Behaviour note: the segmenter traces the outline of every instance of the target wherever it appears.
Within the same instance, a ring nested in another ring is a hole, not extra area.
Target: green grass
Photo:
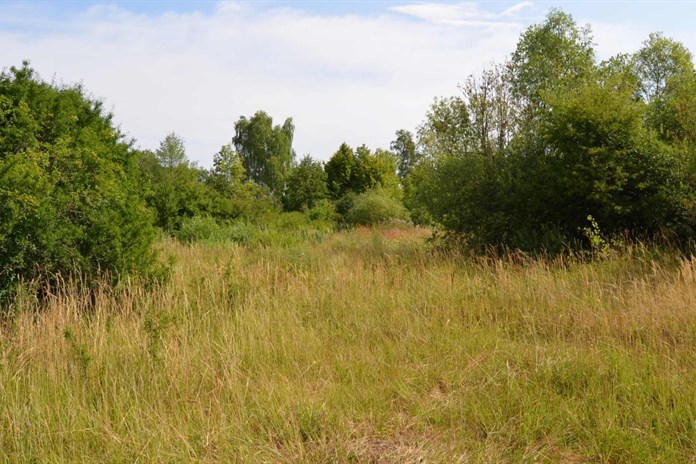
[[[151,292],[134,283],[88,296],[69,284],[43,304],[21,296],[0,333],[0,462],[99,462],[346,462],[386,463],[431,462],[599,462],[616,463],[693,462],[696,449],[696,262],[633,251],[604,261],[534,260],[519,255],[498,259],[473,259],[428,250],[423,230],[357,230],[280,246],[163,242],[163,257],[176,257],[170,283]]]

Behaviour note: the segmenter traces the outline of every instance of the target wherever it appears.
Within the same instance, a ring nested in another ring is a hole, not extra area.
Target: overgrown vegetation
[[[606,236],[625,235],[646,238],[668,233],[685,244],[694,238],[695,199],[694,166],[696,92],[696,78],[692,56],[682,45],[659,34],[652,34],[635,55],[619,55],[601,63],[596,59],[589,27],[579,28],[569,15],[553,10],[543,23],[530,27],[522,35],[509,61],[468,79],[461,87],[462,96],[437,100],[419,130],[416,148],[402,140],[399,144],[409,170],[404,188],[415,220],[438,223],[465,238],[468,245],[480,250],[492,246],[531,251],[554,252],[587,246],[583,232],[590,214]],[[413,150],[422,152],[419,162],[412,168]]]
[[[80,87],[43,82],[26,63],[0,75],[0,462],[690,462],[696,452],[696,263],[691,255],[696,223],[696,73],[689,50],[660,34],[651,34],[637,53],[597,62],[590,31],[554,9],[542,23],[525,30],[509,60],[463,82],[460,96],[436,99],[416,133],[398,130],[389,150],[344,144],[324,163],[305,156],[297,163],[292,118],[277,126],[265,111],[237,120],[230,142],[222,145],[208,170],[189,160],[183,138],[168,133],[156,151],[137,150],[112,123],[111,116]]]
[[[689,462],[696,437],[696,367],[693,354],[696,334],[696,263],[668,253],[657,254],[639,246],[607,259],[533,259],[521,254],[467,260],[457,253],[433,253],[425,244],[427,229],[358,229],[325,237],[321,242],[305,240],[283,248],[210,243],[187,245],[168,239],[162,254],[177,257],[169,284],[150,291],[133,282],[115,289],[103,285],[93,302],[72,282],[41,303],[26,295],[13,305],[14,319],[3,324],[0,346],[0,461],[5,462],[342,462],[609,462],[620,463]]]

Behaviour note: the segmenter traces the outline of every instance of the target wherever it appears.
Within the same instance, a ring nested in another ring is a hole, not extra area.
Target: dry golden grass
[[[69,283],[42,304],[25,295],[18,300],[0,335],[0,462],[364,462],[368,463],[449,462],[693,462],[696,433],[696,260],[649,259],[646,253],[630,253],[600,262],[532,260],[522,256],[477,260],[428,251],[423,230],[357,230],[285,247],[242,247],[230,244],[163,244],[163,255],[176,257],[169,284],[149,291],[134,282],[86,296]]]

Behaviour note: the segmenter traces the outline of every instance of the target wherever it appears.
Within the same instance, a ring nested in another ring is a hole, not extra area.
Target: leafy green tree
[[[543,136],[552,154],[548,159],[548,170],[553,176],[546,179],[541,188],[547,191],[545,202],[548,209],[547,218],[563,227],[567,236],[575,233],[587,224],[587,217],[590,213],[607,233],[617,233],[626,230],[654,233],[685,213],[681,205],[685,199],[682,180],[670,147],[658,141],[644,125],[645,107],[643,103],[634,99],[630,84],[621,89],[621,84],[605,83],[588,83],[560,96],[553,103],[553,111],[548,117]]]
[[[471,123],[466,102],[460,97],[450,97],[452,98],[436,99],[427,114],[424,122],[418,129],[418,151],[427,157],[452,156],[463,156],[471,151],[472,141]]]
[[[260,185],[267,186],[273,194],[278,195],[282,194],[286,177],[292,166],[295,156],[292,147],[294,132],[294,126],[291,118],[286,119],[282,126],[273,126],[273,119],[263,111],[259,111],[248,119],[242,116],[235,125],[235,134],[233,141],[236,150],[242,160],[248,179],[253,181]]]
[[[483,71],[480,77],[470,76],[464,84],[460,86],[470,120],[467,132],[470,134],[470,150],[488,156],[504,152],[511,140],[517,125],[517,106],[512,95],[512,90],[506,70],[509,65],[494,65]]]
[[[696,77],[692,54],[680,43],[665,37],[658,33],[652,33],[641,48],[633,57],[633,64],[639,87],[638,93],[648,105],[647,121],[649,126],[656,131],[662,139],[669,142],[693,144],[696,140],[693,133],[696,128],[694,112],[696,105]]]
[[[420,156],[416,149],[416,145],[411,132],[404,130],[397,130],[395,136],[396,136],[395,140],[390,143],[390,148],[398,160],[397,170],[398,176],[402,179],[406,178],[413,168],[417,165],[420,160]]]
[[[151,216],[142,197],[137,154],[113,124],[111,114],[105,113],[100,102],[89,99],[80,86],[57,86],[43,82],[25,62],[21,67],[0,73],[0,294],[9,295],[20,280],[36,280],[50,283],[58,273],[64,276],[77,273],[88,283],[108,272],[112,279],[133,272],[145,275],[154,269],[157,257],[152,248],[154,233]]]
[[[364,192],[369,189],[379,186],[395,198],[400,198],[401,194],[399,186],[399,180],[396,174],[396,159],[392,154],[384,150],[378,149],[373,153],[369,148],[363,145],[353,151],[345,142],[325,165],[328,187],[332,198],[338,200],[350,193],[357,194]]]
[[[299,211],[313,208],[320,200],[326,199],[328,195],[327,176],[321,163],[313,160],[310,156],[305,156],[298,165],[293,168],[287,180],[287,189],[283,199],[284,208],[288,211]]]
[[[231,195],[238,191],[246,175],[246,171],[243,165],[241,158],[230,143],[222,146],[219,152],[214,155],[213,160],[213,168],[208,179],[208,183],[219,193],[225,195]]]
[[[534,120],[536,113],[546,107],[545,96],[550,93],[561,91],[566,88],[571,88],[579,82],[592,76],[595,69],[595,55],[591,30],[589,26],[579,28],[571,16],[559,10],[550,10],[544,21],[540,24],[529,27],[522,35],[511,57],[508,68],[511,91],[518,101],[518,110],[522,118],[527,121]]]
[[[185,145],[183,139],[174,132],[170,132],[166,136],[160,143],[158,150],[155,153],[157,159],[160,165],[165,168],[173,169],[182,164],[187,164],[188,161],[185,150]]]
[[[357,188],[356,181],[357,160],[353,151],[346,143],[342,143],[337,152],[336,152],[325,165],[325,170],[327,177],[327,184],[329,192],[332,198],[336,200],[342,197],[349,191],[353,191]]]
[[[634,56],[635,71],[639,80],[641,98],[648,103],[664,98],[670,80],[675,77],[693,74],[694,70],[693,62],[691,53],[680,43],[665,37],[660,33],[651,33],[647,40],[643,42],[643,46]]]
[[[396,160],[392,154],[382,149],[378,149],[373,152],[363,144],[355,150],[357,165],[355,171],[353,192],[360,193],[375,187],[379,187],[394,198],[400,198],[401,194],[399,187],[399,180],[396,174]]]
[[[405,201],[415,219],[425,222],[430,218],[477,247],[500,245],[514,248],[556,251],[568,245],[582,243],[590,215],[605,234],[629,232],[651,236],[667,228],[682,237],[692,237],[696,218],[694,145],[696,98],[696,80],[690,55],[681,46],[654,34],[635,57],[620,55],[597,65],[594,59],[590,28],[578,28],[571,17],[554,9],[542,23],[525,30],[509,63],[486,72],[479,78],[471,78],[462,86],[463,98],[436,101],[419,132],[419,148],[430,156],[404,181]]]
[[[185,152],[185,147],[182,139],[170,132],[160,144],[160,148],[153,154],[146,153],[141,156],[140,162],[141,166],[146,172],[146,176],[149,181],[149,189],[148,204],[156,213],[156,219],[155,224],[167,232],[173,232],[179,228],[183,218],[206,212],[210,209],[210,197],[208,189],[203,182],[207,175],[206,171],[189,162]]]

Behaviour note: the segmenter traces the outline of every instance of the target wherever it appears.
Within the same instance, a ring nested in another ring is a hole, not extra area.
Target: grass
[[[87,296],[68,283],[44,303],[20,296],[0,331],[0,462],[125,462],[279,462],[284,463],[533,462],[680,463],[696,461],[696,262],[635,251],[601,261],[535,260],[520,256],[481,260],[428,251],[424,231],[404,229],[356,230],[283,246],[163,242],[163,255],[175,257],[171,282],[150,292],[133,282]]]

